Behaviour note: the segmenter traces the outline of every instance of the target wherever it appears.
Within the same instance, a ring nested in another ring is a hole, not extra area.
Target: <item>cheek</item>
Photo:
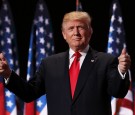
[[[72,33],[66,33],[65,35],[65,39],[69,39],[68,40],[72,38]]]

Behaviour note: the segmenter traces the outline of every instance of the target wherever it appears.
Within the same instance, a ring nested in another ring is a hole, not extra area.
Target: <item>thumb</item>
[[[126,50],[126,48],[123,48],[121,54],[122,55],[127,53]]]

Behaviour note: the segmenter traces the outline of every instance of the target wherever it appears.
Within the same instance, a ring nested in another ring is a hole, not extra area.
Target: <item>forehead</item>
[[[85,21],[81,20],[73,20],[65,22],[64,26],[67,27],[80,25],[87,25]]]

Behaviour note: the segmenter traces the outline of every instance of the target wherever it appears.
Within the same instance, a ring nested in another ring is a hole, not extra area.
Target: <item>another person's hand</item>
[[[11,74],[11,70],[3,54],[4,53],[0,53],[0,76],[5,77],[3,78],[8,78]]]
[[[130,70],[131,61],[130,57],[127,53],[125,48],[123,48],[123,49],[120,56],[118,57],[119,63],[119,65],[118,66],[122,74],[123,73],[124,73],[128,71],[129,68]]]

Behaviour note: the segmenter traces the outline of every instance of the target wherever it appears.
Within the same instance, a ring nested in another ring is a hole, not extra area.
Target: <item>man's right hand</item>
[[[0,53],[0,76],[1,76],[5,78],[9,78],[11,74],[12,71],[11,70],[3,54],[4,53]]]

